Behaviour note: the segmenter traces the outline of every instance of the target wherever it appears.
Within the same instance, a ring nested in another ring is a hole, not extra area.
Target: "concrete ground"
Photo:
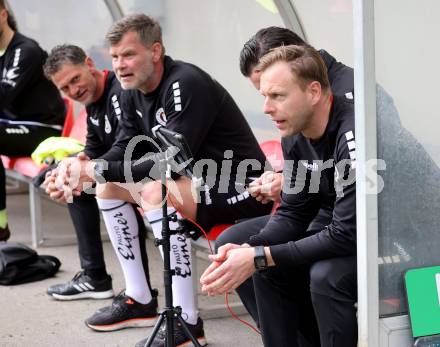
[[[148,335],[152,328],[123,329],[119,331],[102,333],[94,332],[85,326],[84,320],[100,308],[110,304],[112,300],[84,300],[68,302],[57,302],[45,294],[48,285],[69,281],[80,268],[76,245],[73,241],[74,231],[66,207],[43,199],[43,214],[45,243],[37,249],[38,253],[54,255],[61,260],[62,266],[56,277],[37,282],[15,286],[0,286],[0,347],[55,346],[131,346]],[[260,336],[233,318],[223,309],[221,313],[227,317],[205,319],[205,332],[210,346],[217,347],[262,346]],[[10,241],[21,242],[30,245],[31,241],[29,220],[28,199],[27,194],[7,195],[9,223],[12,234]],[[147,245],[152,285],[160,290],[159,303],[162,308],[164,303],[163,288],[162,262],[158,251],[149,239]],[[117,293],[124,288],[122,273],[110,243],[105,240],[104,249],[108,272],[112,275],[114,289]],[[213,315],[206,309],[211,305],[223,306],[224,298],[208,298],[199,293],[199,300],[202,310],[202,316],[206,318]],[[198,258],[197,265],[199,274],[207,267],[208,261]],[[247,314],[240,317],[249,322],[253,321]],[[229,300],[237,302],[237,298],[233,296]]]

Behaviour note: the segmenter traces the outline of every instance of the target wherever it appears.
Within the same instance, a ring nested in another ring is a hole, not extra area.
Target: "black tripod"
[[[187,337],[190,338],[194,346],[201,347],[197,339],[193,336],[181,315],[181,307],[173,307],[172,284],[172,277],[175,272],[170,266],[170,239],[171,233],[169,229],[169,222],[177,219],[176,215],[168,216],[167,209],[167,190],[166,185],[167,177],[171,177],[171,161],[175,162],[180,161],[179,156],[173,157],[177,151],[184,159],[186,155],[191,158],[191,153],[184,153],[188,148],[179,144],[184,141],[181,135],[162,128],[167,131],[163,133],[158,129],[153,129],[153,133],[165,148],[165,158],[160,160],[160,169],[162,188],[162,239],[155,239],[155,246],[163,246],[164,269],[165,306],[148,339],[144,347],[150,347],[162,324],[165,318],[166,330],[166,334],[165,347],[175,347],[174,330],[174,320],[177,319],[180,323]],[[192,171],[190,167],[186,167],[185,171],[192,176]],[[178,139],[179,143],[174,142],[176,135],[180,136]]]

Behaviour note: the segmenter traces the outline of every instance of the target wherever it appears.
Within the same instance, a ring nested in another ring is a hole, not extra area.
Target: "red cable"
[[[194,224],[201,230],[208,242],[208,244],[210,251],[211,254],[214,254],[210,240],[209,241],[208,236],[204,229],[196,222],[192,219],[186,216],[180,211],[177,208],[173,203],[171,199],[169,199],[169,203],[176,211],[180,213],[183,218],[188,220]],[[169,194],[167,183],[166,186],[165,185],[167,195],[168,197],[168,192]],[[168,182],[168,180],[165,181]]]
[[[239,317],[232,309],[229,305],[228,296],[229,293],[225,293],[225,299],[226,305],[232,317],[256,332],[257,334],[261,335],[261,332],[255,327],[251,324],[239,318]]]
[[[239,317],[232,309],[229,304],[228,295],[228,293],[225,293],[225,302],[226,306],[232,317],[240,322],[254,331],[261,336],[261,332],[255,327],[251,324],[239,318]],[[168,199],[171,205],[176,211],[180,213],[183,218],[188,220],[194,224],[201,230],[205,237],[208,242],[209,250],[210,248],[210,252],[213,256],[214,253],[211,244],[210,239],[209,241],[208,236],[204,229],[196,222],[192,219],[188,217],[187,217],[180,211],[177,208],[173,203],[171,199]],[[168,195],[168,187],[166,182],[165,189],[166,187],[167,197]]]

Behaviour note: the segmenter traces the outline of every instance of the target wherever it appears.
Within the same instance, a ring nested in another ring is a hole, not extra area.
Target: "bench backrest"
[[[66,137],[70,135],[71,130],[74,123],[74,104],[72,100],[65,98],[63,98],[65,104],[66,110],[66,114],[62,132],[61,136]]]
[[[267,159],[271,165],[275,172],[281,172],[283,168],[284,164],[284,160],[282,150],[281,144],[279,140],[270,140],[260,143],[260,146]]]
[[[82,109],[78,116],[76,118],[73,124],[69,137],[77,139],[79,141],[84,144],[86,143],[87,129],[87,113],[85,109]]]

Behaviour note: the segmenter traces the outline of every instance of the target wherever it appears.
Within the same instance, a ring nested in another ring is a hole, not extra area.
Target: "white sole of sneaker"
[[[205,346],[207,346],[207,342],[205,337],[199,337],[201,338],[197,338],[197,340],[202,347]],[[191,340],[176,346],[177,347],[189,347],[193,346],[193,344]]]
[[[98,331],[106,332],[111,331],[120,330],[125,328],[150,327],[154,326],[157,320],[158,316],[157,317],[141,319],[143,318],[140,318],[127,320],[122,322],[108,325],[93,325],[86,323],[86,324],[90,329]]]
[[[62,295],[54,293],[51,295],[54,299],[62,301],[67,301],[85,299],[106,299],[111,298],[115,295],[113,290],[107,290],[109,291],[97,292],[88,291],[81,293],[80,293],[73,295]]]

